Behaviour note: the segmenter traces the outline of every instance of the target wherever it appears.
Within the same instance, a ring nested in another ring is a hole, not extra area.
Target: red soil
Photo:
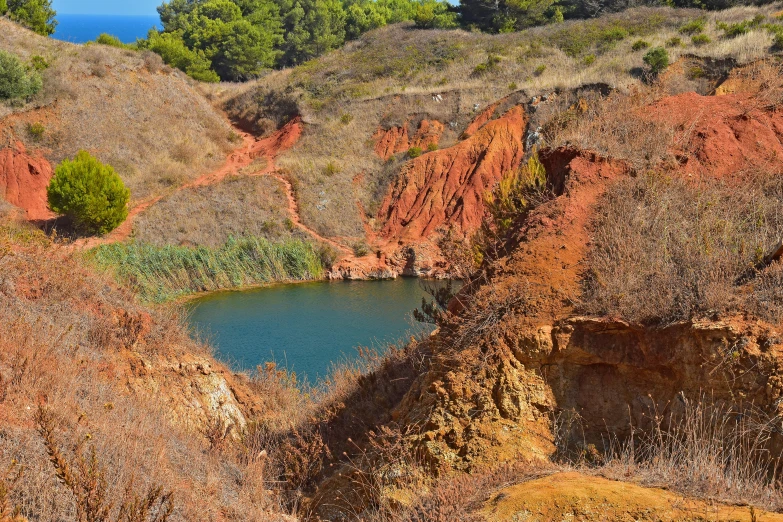
[[[668,97],[655,104],[646,111],[650,118],[664,122],[678,130],[674,152],[682,166],[681,171],[687,174],[725,177],[749,168],[767,168],[774,164],[778,169],[783,155],[783,112],[764,110],[759,100],[748,94],[729,94],[722,96],[702,96],[692,92]]]
[[[378,214],[379,220],[382,224],[381,234],[384,238],[402,241],[419,241],[429,236],[441,226],[452,226],[464,232],[473,231],[480,225],[483,213],[483,196],[508,172],[519,167],[524,153],[523,142],[526,120],[523,108],[516,105],[500,118],[488,123],[474,135],[452,147],[426,154],[407,163],[385,197]]]
[[[417,147],[425,150],[431,145],[438,145],[441,136],[444,130],[443,124],[435,120],[422,120],[419,125],[418,129],[414,136],[409,138],[407,121],[402,127],[393,127],[387,130],[379,129],[373,136],[376,142],[374,150],[378,156],[385,160],[398,153],[406,151],[413,147]]]
[[[27,153],[24,146],[20,141],[11,146],[0,150],[0,196],[11,204],[24,209],[27,220],[45,220],[55,216],[48,208],[46,188],[53,174],[53,170],[49,162],[38,153],[31,155]]]
[[[492,104],[486,108],[471,122],[463,133],[463,137],[469,137],[476,133],[481,128],[493,117],[500,103],[501,102],[497,102]]]

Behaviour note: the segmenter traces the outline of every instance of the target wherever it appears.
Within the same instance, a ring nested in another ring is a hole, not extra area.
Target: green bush
[[[56,12],[51,5],[51,0],[7,0],[7,6],[11,19],[44,36],[50,35],[54,33],[57,23],[55,19]]]
[[[45,128],[43,124],[38,122],[28,125],[28,131],[31,136],[36,140],[38,140],[42,138],[45,132]]]
[[[706,18],[699,18],[683,24],[679,29],[679,32],[683,34],[690,35],[695,35],[703,32],[705,28],[706,24]]]
[[[489,54],[486,62],[481,63],[476,66],[473,71],[473,76],[479,76],[496,69],[501,60],[499,56],[493,54]]]
[[[107,33],[102,33],[95,39],[96,43],[113,47],[126,49],[131,48],[134,46],[124,44],[118,37],[111,35]]]
[[[438,150],[438,144],[433,142],[432,142],[427,145],[427,150],[431,152]]]
[[[682,39],[679,37],[675,36],[666,41],[666,46],[669,47],[681,47],[682,45]]]
[[[650,47],[650,46],[649,42],[642,40],[638,40],[632,44],[632,50],[635,51],[639,51]]]
[[[26,99],[39,92],[42,87],[42,81],[40,76],[34,71],[28,71],[27,69],[15,55],[0,50],[0,100]]]
[[[410,148],[407,152],[407,156],[412,159],[418,157],[422,155],[423,151],[420,147],[415,147],[415,146]]]
[[[589,66],[595,63],[596,58],[596,54],[589,54],[584,57],[583,61],[584,65]]]
[[[733,38],[748,33],[749,31],[758,27],[763,23],[766,17],[760,14],[751,19],[736,23],[731,23],[719,22],[716,24],[718,29],[722,30],[725,38]]]
[[[542,64],[538,66],[537,66],[535,70],[534,71],[534,75],[537,76],[541,76],[544,72],[546,69],[546,65]]]
[[[691,40],[694,45],[699,46],[705,45],[711,42],[711,40],[708,35],[704,34],[698,34],[691,37]]]
[[[661,47],[655,47],[646,53],[642,60],[650,67],[650,71],[653,75],[657,75],[668,67],[669,63],[669,56],[667,50]]]
[[[447,3],[433,0],[425,0],[416,6],[415,14],[413,15],[413,19],[417,27],[423,29],[448,29],[458,27],[457,13],[450,11]]]
[[[101,163],[85,151],[80,151],[74,160],[65,160],[55,169],[55,174],[47,188],[49,206],[53,211],[71,217],[79,230],[89,233],[105,234],[113,230],[127,218],[130,193],[112,167]]]
[[[39,72],[47,69],[50,65],[47,60],[43,57],[39,55],[35,55],[31,57],[31,64],[34,69]]]
[[[363,242],[358,242],[353,245],[352,249],[356,257],[366,257],[369,253],[369,248],[367,244]]]

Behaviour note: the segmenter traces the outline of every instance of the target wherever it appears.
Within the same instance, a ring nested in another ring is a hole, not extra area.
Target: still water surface
[[[251,369],[266,361],[274,361],[312,382],[327,375],[332,363],[356,357],[356,346],[382,347],[423,330],[424,326],[412,320],[411,311],[420,305],[424,293],[417,279],[402,278],[392,281],[352,281],[307,283],[275,286],[245,291],[213,294],[191,303],[191,322],[217,349],[217,356],[238,369]]]

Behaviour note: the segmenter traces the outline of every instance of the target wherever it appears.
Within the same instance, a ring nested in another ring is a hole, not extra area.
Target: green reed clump
[[[160,247],[138,242],[103,245],[90,251],[88,255],[100,268],[113,270],[118,279],[133,289],[146,301],[159,302],[201,291],[211,291],[274,282],[307,280],[321,278],[324,269],[319,255],[309,243],[299,240],[292,240],[274,243],[262,238],[245,237],[241,238],[230,238],[226,244],[218,248],[173,246]]]

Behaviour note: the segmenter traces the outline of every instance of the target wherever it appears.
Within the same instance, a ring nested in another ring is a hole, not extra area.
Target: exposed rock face
[[[24,210],[28,220],[39,220],[51,218],[54,214],[48,209],[46,189],[53,174],[52,168],[49,162],[41,155],[29,155],[20,141],[11,146],[0,150],[0,196],[9,203]]]
[[[372,136],[376,143],[374,149],[377,155],[383,159],[386,160],[395,154],[407,151],[414,146],[426,151],[431,144],[437,146],[444,129],[443,124],[436,120],[430,120],[424,119],[419,123],[417,131],[413,135],[409,137],[409,121],[401,126],[392,127],[386,130],[380,129]]]
[[[523,141],[526,119],[522,106],[515,106],[499,118],[488,123],[473,136],[452,147],[426,154],[407,163],[386,196],[377,215],[382,224],[381,237],[406,242],[416,242],[429,237],[441,226],[452,226],[460,231],[469,232],[479,227],[483,213],[483,197],[506,173],[518,167],[524,154]]]

